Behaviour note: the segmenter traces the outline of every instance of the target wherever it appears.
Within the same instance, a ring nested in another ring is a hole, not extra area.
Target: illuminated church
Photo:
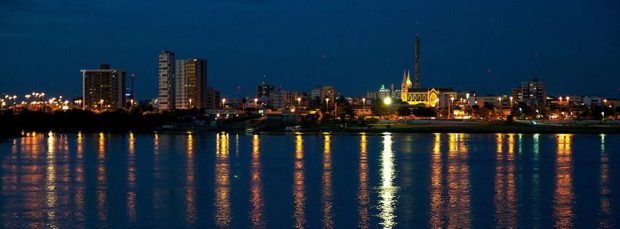
[[[411,105],[422,105],[426,107],[447,107],[446,104],[450,102],[451,98],[456,98],[457,94],[455,90],[447,88],[421,88],[419,82],[421,73],[420,66],[420,42],[419,35],[416,35],[415,48],[415,61],[414,65],[415,69],[415,86],[412,82],[409,70],[403,73],[403,80],[401,86],[401,100]]]

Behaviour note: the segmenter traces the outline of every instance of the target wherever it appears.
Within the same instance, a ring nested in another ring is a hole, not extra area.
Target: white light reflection
[[[383,150],[381,154],[381,186],[379,192],[379,209],[380,211],[379,216],[381,220],[380,224],[385,228],[391,228],[395,226],[396,222],[395,220],[396,216],[394,211],[396,203],[396,195],[398,187],[394,185],[395,174],[394,165],[394,157],[392,147],[393,142],[391,134],[387,133],[383,137]]]

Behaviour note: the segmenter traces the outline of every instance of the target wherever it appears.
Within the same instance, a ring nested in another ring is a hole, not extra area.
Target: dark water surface
[[[80,134],[28,133],[21,137],[0,143],[1,168],[0,219],[4,227],[59,227],[176,227],[289,228],[294,227],[325,228],[502,227],[615,227],[620,219],[620,135],[470,134],[286,135],[259,135],[199,133],[177,134]]]

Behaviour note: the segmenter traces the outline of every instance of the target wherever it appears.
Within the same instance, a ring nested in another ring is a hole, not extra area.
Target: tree
[[[419,117],[436,117],[436,110],[432,108],[424,107],[418,107],[414,109],[413,108],[412,114]]]
[[[400,116],[410,116],[412,113],[408,106],[399,106],[397,109],[397,114]]]

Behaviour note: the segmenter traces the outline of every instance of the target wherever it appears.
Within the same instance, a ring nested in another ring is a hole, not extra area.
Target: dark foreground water
[[[1,168],[0,219],[5,228],[26,227],[40,228],[93,227],[206,227],[335,228],[492,227],[614,227],[620,219],[620,135],[441,134],[317,135],[261,135],[193,133],[176,135],[162,134],[78,134],[28,133],[22,137],[0,143]]]

